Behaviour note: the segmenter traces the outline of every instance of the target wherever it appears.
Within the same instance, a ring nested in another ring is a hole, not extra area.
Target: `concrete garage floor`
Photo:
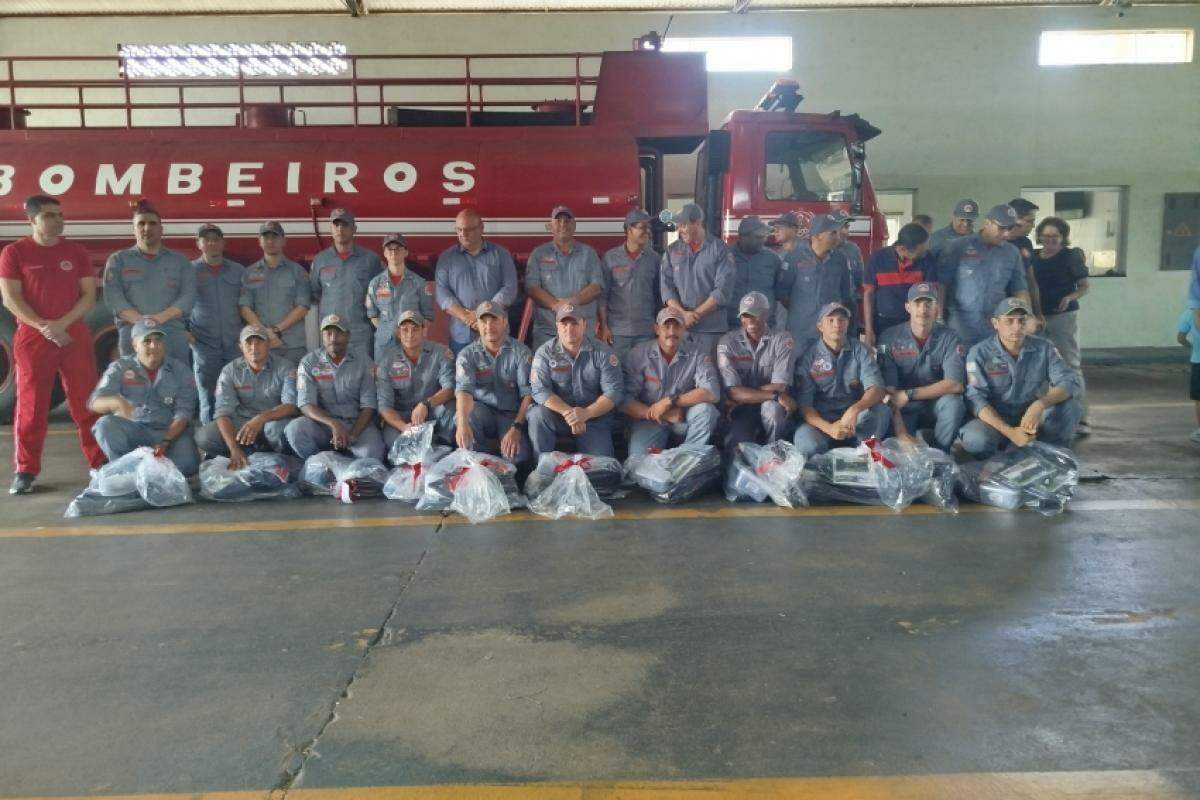
[[[60,513],[87,475],[67,424],[55,425],[40,493],[20,500],[4,495],[0,537],[0,796],[239,792],[235,797],[677,797],[690,796],[911,798],[1200,797],[1200,525],[1200,449],[1185,440],[1195,423],[1186,396],[1186,364],[1142,364],[1089,369],[1094,433],[1078,450],[1091,472],[1069,513],[1056,518],[967,507],[956,517],[917,507],[902,515],[866,507],[817,508],[795,513],[713,499],[676,509],[628,499],[614,521],[554,523],[519,515],[481,526],[423,515],[381,500],[348,507],[323,498],[282,504],[214,505],[66,522]],[[394,787],[357,793],[332,791],[338,787]]]

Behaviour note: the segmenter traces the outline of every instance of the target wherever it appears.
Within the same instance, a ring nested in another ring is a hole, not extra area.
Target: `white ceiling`
[[[735,6],[748,5],[749,11],[840,7],[1003,6],[1104,5],[1125,4],[1126,0],[748,0],[658,0],[0,0],[0,18],[7,16],[101,15],[106,16],[206,14],[350,14],[352,10],[367,14],[428,12],[514,12],[595,11],[729,11]],[[1153,0],[1152,5],[1194,5],[1198,0]]]

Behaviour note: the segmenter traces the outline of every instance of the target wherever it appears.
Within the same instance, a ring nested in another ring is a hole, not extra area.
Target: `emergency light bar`
[[[336,42],[301,42],[291,43],[268,42],[262,43],[164,44],[134,44],[118,46],[118,55],[121,60],[123,74],[130,79],[199,78],[334,76],[345,74],[349,68],[346,45]]]

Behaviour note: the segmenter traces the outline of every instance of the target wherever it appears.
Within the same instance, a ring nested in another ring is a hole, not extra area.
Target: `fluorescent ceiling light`
[[[1144,64],[1189,63],[1193,57],[1193,31],[1189,29],[1172,30],[1067,30],[1042,32],[1039,43],[1039,64],[1045,66],[1116,64]]]
[[[126,76],[132,79],[190,78],[284,77],[317,77],[343,75],[350,69],[345,45],[335,42],[296,42],[292,43],[266,42],[267,43],[149,44],[118,45],[118,53]]]

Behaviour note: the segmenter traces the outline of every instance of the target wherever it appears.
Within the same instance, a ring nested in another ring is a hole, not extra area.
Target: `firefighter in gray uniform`
[[[150,204],[143,202],[134,211],[133,222],[137,243],[132,247],[113,253],[108,259],[104,273],[104,300],[113,313],[119,336],[120,355],[128,356],[133,354],[131,335],[132,325],[142,318],[154,319],[165,337],[170,357],[190,364],[190,351],[185,322],[195,302],[195,268],[183,255],[162,246],[163,228],[160,215]]]
[[[885,330],[879,336],[878,360],[892,411],[893,434],[902,439],[912,438],[919,428],[932,426],[933,445],[949,453],[965,415],[965,406],[962,395],[965,385],[965,349],[956,333],[938,322],[937,290],[932,283],[920,282],[909,288],[905,307],[910,319]]]
[[[625,243],[606,251],[602,260],[605,282],[605,300],[600,306],[601,338],[608,343],[622,360],[634,345],[654,338],[654,318],[659,307],[659,256],[650,245],[651,235],[651,216],[641,209],[632,209],[626,214],[624,222]]]
[[[475,310],[480,303],[488,300],[505,308],[516,301],[518,285],[515,265],[508,249],[484,240],[484,222],[475,209],[465,209],[456,216],[455,227],[458,243],[439,254],[435,272],[435,298],[439,307],[451,316],[449,333],[451,350],[457,354],[477,336]]]
[[[431,421],[435,423],[435,436],[442,441],[454,443],[454,359],[447,347],[426,339],[426,320],[417,310],[407,309],[399,313],[394,329],[394,338],[377,362],[377,399],[385,443],[389,449],[400,433],[415,425]]]
[[[718,345],[717,367],[725,392],[725,400],[730,409],[728,431],[724,441],[724,450],[732,456],[738,443],[762,440],[764,444],[788,437],[788,418],[796,412],[797,406],[789,394],[794,361],[794,342],[789,332],[769,330],[771,302],[761,292],[751,292],[742,298],[738,306],[739,328],[724,335]]]
[[[832,212],[832,216],[839,223],[837,251],[841,254],[847,264],[851,274],[851,281],[857,302],[861,305],[863,278],[865,266],[861,250],[855,243],[849,240],[849,228],[853,218],[849,212],[843,209],[837,209]],[[856,308],[856,318],[860,317]]]
[[[109,460],[113,461],[139,447],[152,447],[158,455],[168,457],[186,477],[197,473],[199,458],[190,428],[197,404],[197,393],[191,368],[181,360],[169,356],[169,345],[161,326],[155,319],[142,319],[132,325],[131,336],[136,355],[120,357],[109,365],[89,400],[89,409],[101,416],[92,428],[95,439]]]
[[[267,328],[271,355],[284,357],[296,366],[307,352],[306,342],[305,319],[311,303],[311,289],[309,277],[304,268],[284,255],[285,232],[279,222],[267,221],[259,227],[259,242],[264,256],[246,268],[239,298],[240,314],[247,324]]]
[[[720,397],[720,384],[711,358],[707,352],[682,346],[686,323],[684,316],[678,309],[668,306],[660,311],[656,319],[656,339],[639,344],[630,351],[624,364],[625,384],[623,411],[632,422],[629,455],[643,454],[652,449],[662,449],[673,443],[692,445],[706,445],[718,426],[719,415],[716,405]]]
[[[571,305],[582,315],[588,337],[596,335],[597,305],[603,302],[605,280],[599,258],[594,249],[575,240],[576,221],[570,209],[560,205],[551,211],[551,228],[553,240],[535,247],[526,262],[525,287],[527,295],[534,300],[535,307],[533,323],[532,346],[535,351],[556,335],[556,310],[564,305]]]
[[[348,324],[336,315],[330,314],[321,320],[322,348],[312,351],[301,360],[296,377],[296,404],[303,416],[292,420],[285,429],[286,440],[296,454],[305,459],[324,450],[348,451],[356,457],[382,460],[384,456],[383,438],[378,427],[372,424],[377,404],[374,364],[369,358],[350,346],[352,338]]]
[[[989,211],[979,232],[956,240],[944,247],[939,256],[936,268],[947,322],[962,340],[965,346],[970,347],[992,335],[991,312],[1001,300],[1011,296],[1023,298],[1028,304],[1030,298],[1026,277],[1025,265],[1018,249],[1008,241],[1008,232],[1017,222],[1017,213],[1009,205],[998,205]]]
[[[455,370],[456,422],[455,439],[459,447],[496,453],[515,463],[523,463],[531,458],[532,450],[525,431],[528,412],[532,403],[530,380],[532,354],[527,346],[508,335],[507,309],[496,303],[486,300],[473,309],[479,339],[467,345],[458,353]]]
[[[787,274],[789,268],[780,255],[764,247],[770,229],[758,216],[748,216],[738,224],[738,241],[730,248],[733,254],[735,267],[735,277],[733,298],[739,300],[752,292],[760,293],[767,298],[770,308],[774,308],[776,301],[788,285]],[[731,331],[735,331],[740,327],[740,311],[738,305],[730,304],[727,322]]]
[[[737,301],[733,296],[735,279],[733,255],[719,237],[706,234],[702,209],[694,204],[686,204],[673,218],[680,238],[668,246],[661,263],[660,290],[663,302],[683,315],[690,345],[713,358],[718,339],[729,329],[727,306]]]
[[[535,455],[555,450],[555,436],[574,436],[578,453],[614,457],[613,430],[615,410],[621,404],[623,376],[619,358],[605,345],[587,336],[587,321],[582,311],[571,305],[561,305],[555,313],[557,336],[540,346],[533,357],[530,382],[534,405],[528,410],[529,436]]]
[[[1049,340],[1025,334],[1026,323],[1032,312],[1026,299],[1013,297],[1002,300],[994,310],[992,322],[996,334],[973,346],[968,352],[966,363],[967,380],[966,399],[975,418],[961,428],[960,441],[966,451],[980,459],[989,457],[1007,442],[1019,447],[1035,439],[1060,447],[1069,448],[1082,415],[1082,406],[1077,398],[1080,390],[1076,376]]]
[[[885,395],[883,381],[872,351],[849,333],[851,315],[849,309],[839,303],[829,303],[818,313],[820,337],[797,359],[795,369],[795,395],[802,423],[794,435],[794,443],[806,458],[822,453],[835,446],[854,446],[871,437],[882,439],[889,427],[890,414],[883,402]]]
[[[269,331],[264,327],[247,325],[242,328],[239,338],[241,355],[223,367],[217,383],[214,420],[200,428],[196,435],[196,443],[207,457],[228,456],[230,460],[229,468],[235,470],[245,465],[247,454],[260,451],[288,452],[284,429],[297,414],[295,379],[296,367],[284,357],[272,354],[269,345]]]
[[[946,245],[960,238],[970,236],[973,232],[974,224],[980,213],[978,203],[972,199],[963,199],[957,203],[952,213],[951,223],[945,227],[931,233],[928,244],[927,251],[930,255],[935,260]]]
[[[213,420],[214,397],[218,376],[225,365],[240,355],[238,336],[242,323],[238,308],[244,270],[242,265],[224,257],[224,234],[218,226],[209,223],[201,226],[197,234],[197,243],[202,255],[192,262],[195,273],[196,298],[188,319],[188,329],[192,339],[191,349],[199,399],[199,420],[206,424]]]
[[[788,308],[787,329],[796,343],[796,352],[801,353],[820,337],[817,327],[821,309],[831,303],[840,304],[852,313],[855,306],[855,295],[849,268],[843,256],[837,249],[839,223],[831,214],[814,216],[810,224],[809,239],[798,244],[784,258],[792,266],[785,274],[785,291],[782,296],[784,304]],[[855,327],[851,316],[851,331]]]
[[[406,240],[400,233],[387,234],[383,241],[383,248],[386,271],[374,277],[368,285],[366,296],[367,316],[375,327],[373,357],[376,362],[381,361],[384,351],[396,341],[395,335],[400,313],[410,310],[418,312],[423,321],[433,320],[433,286],[406,266],[408,251]]]
[[[365,302],[368,284],[384,268],[377,254],[354,243],[356,225],[354,216],[348,209],[335,209],[330,216],[332,246],[318,253],[310,266],[310,284],[313,298],[318,301],[318,314],[323,319],[333,314],[340,319],[350,335],[350,347],[364,357],[369,356],[374,330],[368,320]]]

